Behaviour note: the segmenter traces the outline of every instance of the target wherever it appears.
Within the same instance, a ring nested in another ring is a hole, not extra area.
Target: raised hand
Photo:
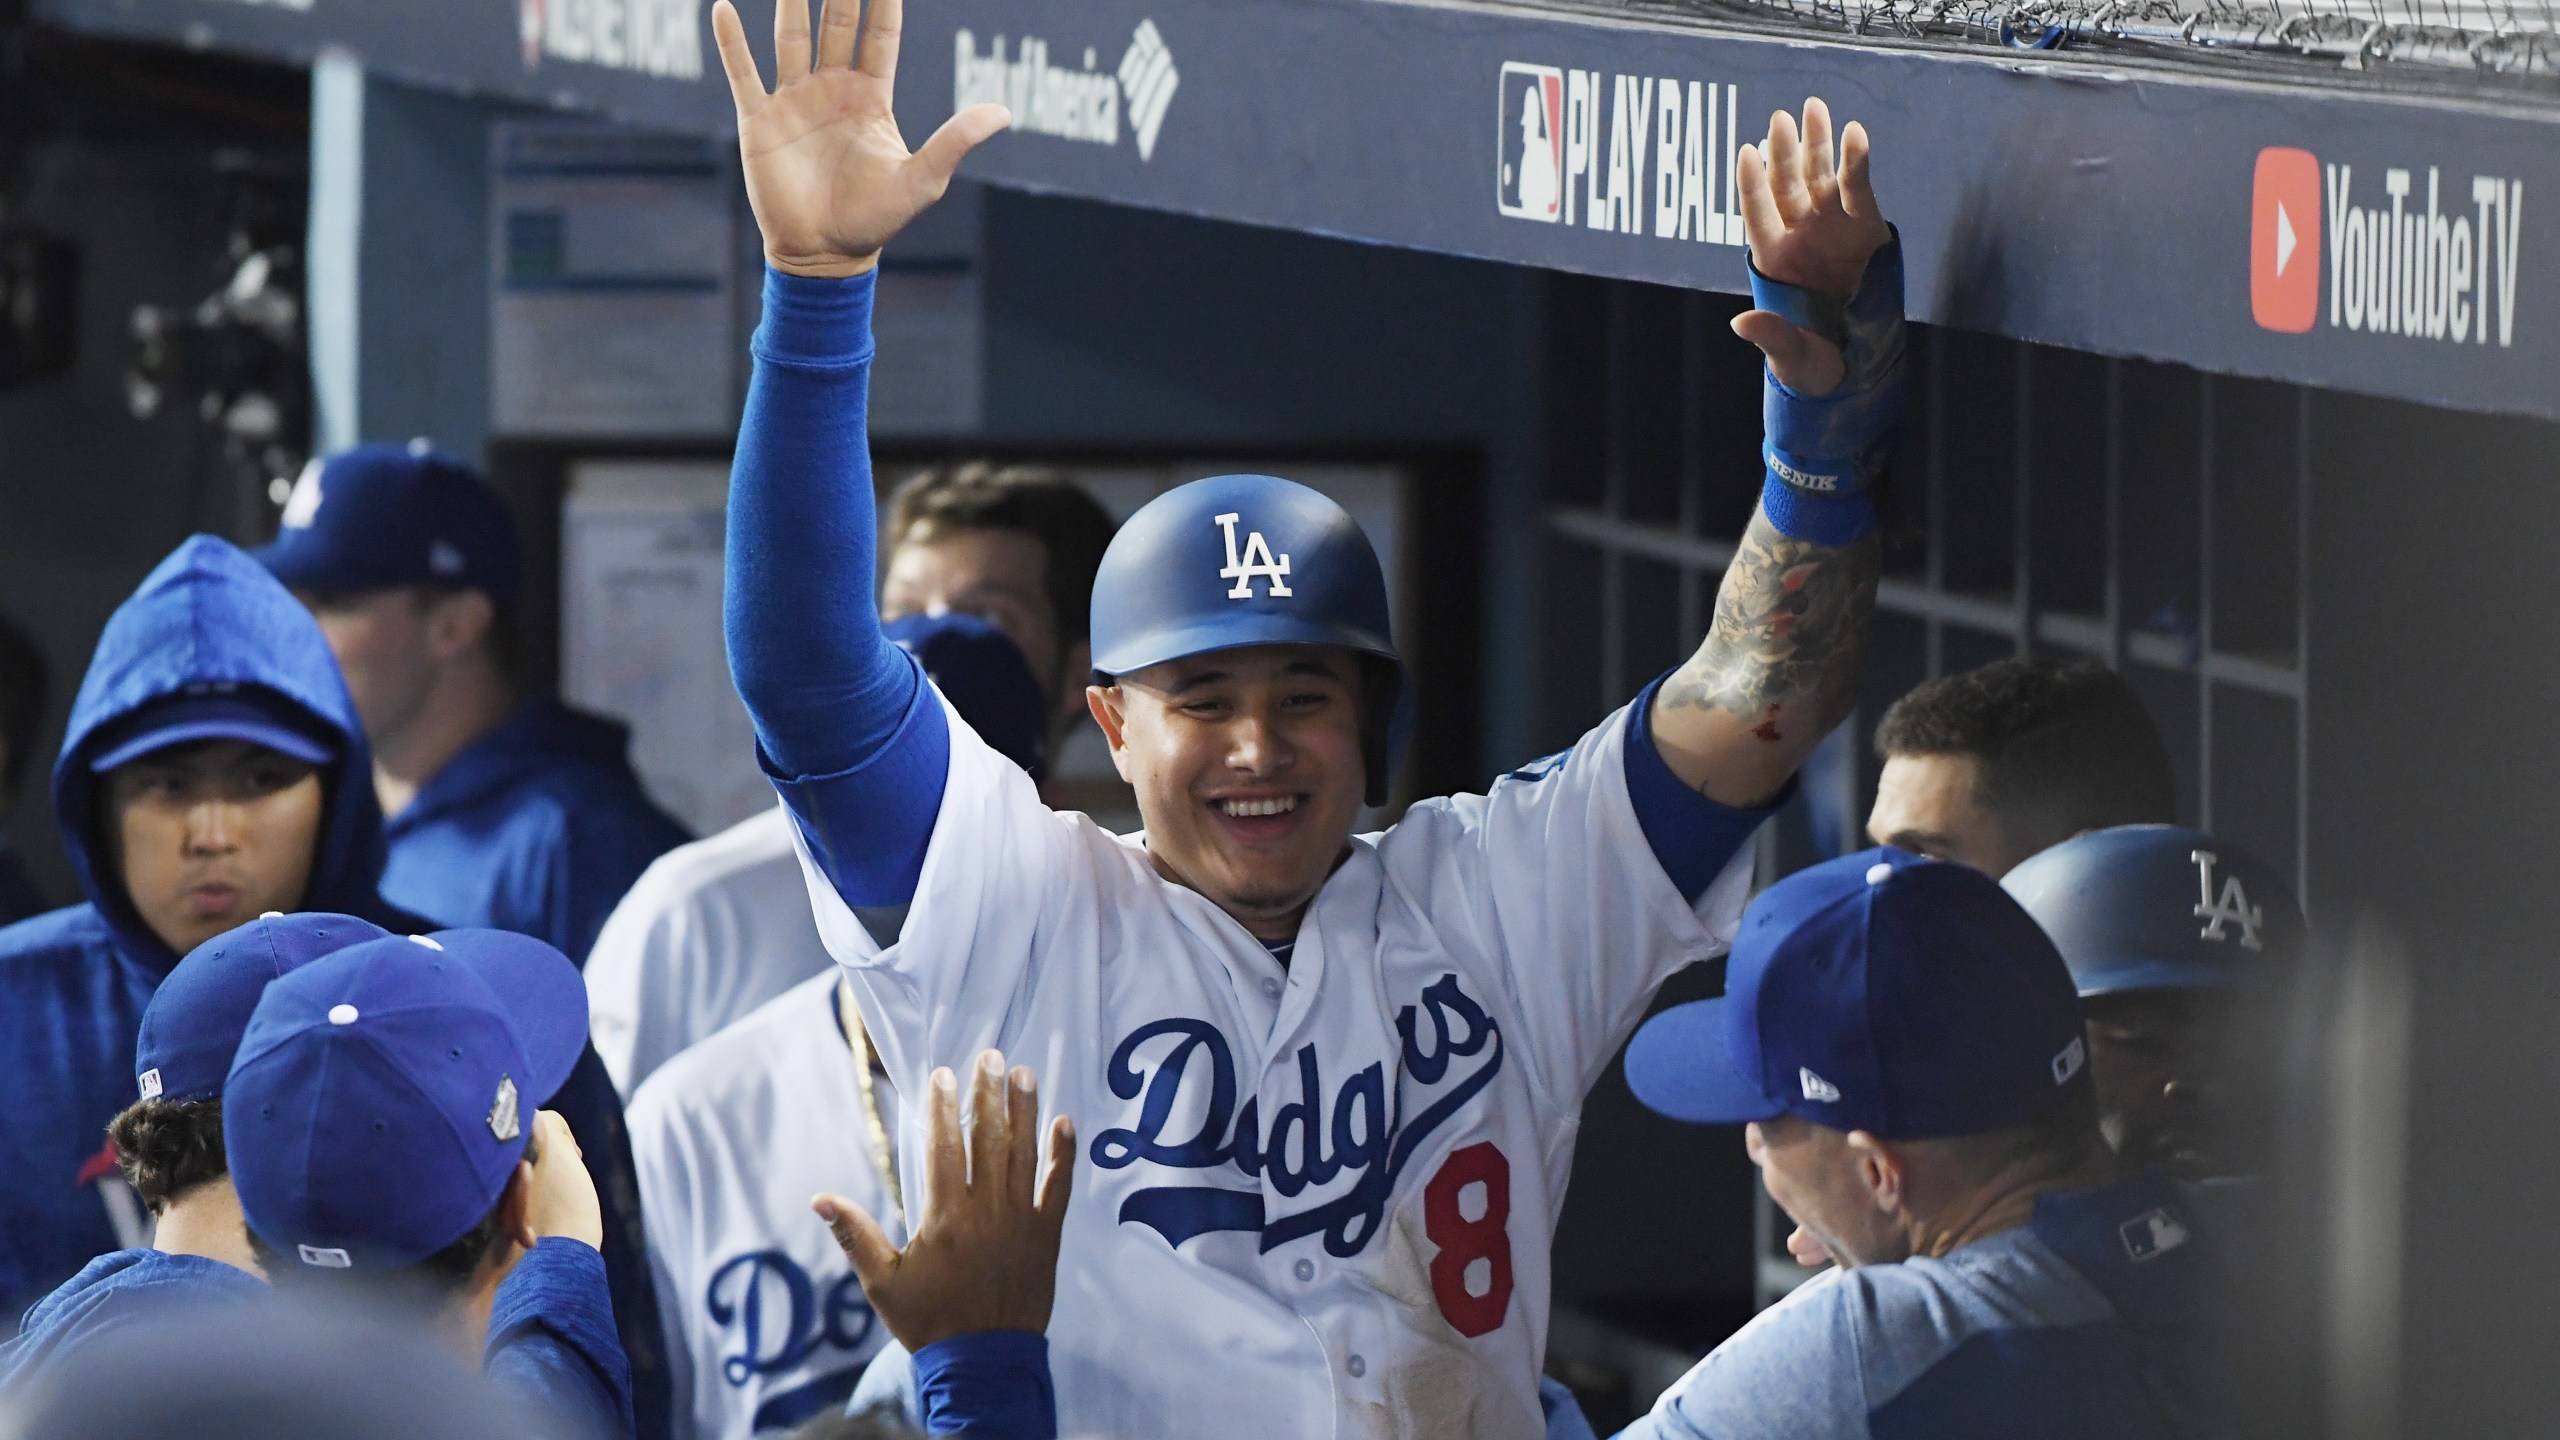
[[[1825,102],[1813,97],[1805,103],[1801,137],[1795,119],[1782,110],[1773,114],[1765,142],[1739,152],[1738,170],[1753,264],[1768,277],[1839,301],[1855,292],[1870,257],[1891,236],[1869,181],[1869,141],[1864,127],[1853,120],[1840,135],[1836,158],[1831,119]],[[1768,311],[1753,310],[1735,318],[1734,331],[1763,350],[1777,379],[1801,393],[1820,396],[1838,385],[1844,370],[1839,346]]]
[[[826,0],[813,49],[807,0],[776,0],[774,89],[767,93],[732,0],[714,0],[713,32],[735,102],[745,182],[770,266],[790,274],[841,277],[871,269],[883,245],[944,194],[957,166],[969,151],[1010,124],[1010,113],[1001,105],[977,104],[951,117],[915,152],[907,150],[892,109],[903,0],[872,0],[866,21],[857,0]]]
[[[1006,1069],[1002,1053],[988,1049],[973,1069],[972,1119],[964,1142],[955,1079],[949,1068],[937,1069],[928,1080],[928,1203],[905,1250],[893,1246],[876,1221],[856,1203],[836,1193],[814,1197],[813,1210],[830,1225],[876,1313],[910,1352],[958,1335],[999,1330],[1043,1332],[1051,1315],[1062,1226],[1069,1201],[1076,1148],[1072,1121],[1061,1115],[1050,1124],[1047,1163],[1042,1165],[1037,1082],[1028,1068]]]

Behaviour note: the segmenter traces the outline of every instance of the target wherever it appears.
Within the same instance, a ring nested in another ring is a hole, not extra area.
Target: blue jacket
[[[627,761],[628,728],[544,697],[523,701],[508,719],[450,761],[386,827],[390,853],[382,891],[397,903],[440,918],[448,925],[507,929],[546,940],[582,965],[605,918],[651,861],[691,837],[648,798]]]
[[[225,1263],[200,1256],[166,1254],[150,1249],[124,1249],[96,1257],[68,1281],[27,1311],[17,1337],[0,1345],[0,1393],[85,1346],[110,1337],[135,1324],[165,1317],[172,1306],[221,1303],[265,1297],[268,1288],[258,1277]]]
[[[304,608],[258,564],[222,540],[198,535],[179,546],[109,618],[75,701],[51,783],[55,817],[87,900],[0,930],[0,1141],[0,1327],[96,1257],[131,1241],[110,1216],[139,1217],[105,1152],[105,1126],[135,1098],[133,1061],[141,1011],[179,957],[142,922],[97,840],[89,747],[102,730],[140,707],[197,683],[257,685],[303,710],[334,736],[341,758],[327,774],[323,828],[304,907],[356,914],[404,931],[424,924],[385,905],[376,891],[385,851],[369,756],[354,708],[323,636]]]

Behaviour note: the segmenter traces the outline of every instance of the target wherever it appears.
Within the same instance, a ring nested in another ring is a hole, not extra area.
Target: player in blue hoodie
[[[0,1157],[0,1326],[101,1253],[140,1244],[144,1220],[105,1142],[108,1123],[133,1100],[137,1027],[150,997],[186,951],[269,910],[323,909],[353,914],[405,931],[430,927],[384,903],[376,891],[385,852],[368,751],[348,693],[318,629],[291,596],[240,549],[202,535],[180,545],[109,619],[78,693],[51,781],[55,816],[87,900],[0,930]]]
[[[250,1243],[224,1149],[220,1098],[231,1061],[268,982],[339,949],[391,936],[383,928],[354,916],[309,912],[264,915],[196,947],[172,970],[143,1013],[132,1068],[136,1101],[116,1116],[110,1131],[125,1180],[156,1222],[150,1245],[103,1254],[26,1312],[18,1337],[0,1345],[0,1390],[11,1389],[82,1350],[140,1325],[264,1295],[263,1270]]]

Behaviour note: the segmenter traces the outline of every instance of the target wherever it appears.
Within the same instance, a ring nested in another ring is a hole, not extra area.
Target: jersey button
[[[1356,1379],[1365,1377],[1366,1368],[1365,1359],[1360,1355],[1355,1353],[1348,1357],[1346,1369],[1350,1376]]]
[[[1294,1271],[1296,1279],[1301,1282],[1309,1282],[1314,1278],[1315,1268],[1311,1260],[1302,1258],[1295,1262]]]
[[[1283,986],[1277,978],[1266,978],[1261,981],[1260,986],[1262,993],[1268,998],[1277,999]]]

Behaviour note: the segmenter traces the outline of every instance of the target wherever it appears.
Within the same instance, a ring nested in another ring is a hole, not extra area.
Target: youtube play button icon
[[[2269,146],[2258,153],[2255,170],[2250,257],[2252,313],[2262,328],[2291,334],[2309,331],[2317,319],[2319,295],[2319,239],[2321,185],[2318,161],[2308,150]]]

